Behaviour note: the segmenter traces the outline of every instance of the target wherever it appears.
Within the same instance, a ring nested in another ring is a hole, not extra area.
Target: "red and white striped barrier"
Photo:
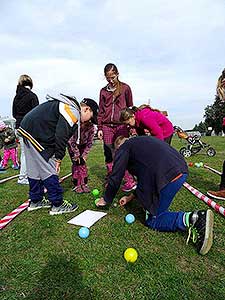
[[[0,220],[0,229],[2,229],[9,223],[18,215],[27,208],[29,204],[29,200],[28,200],[22,204],[17,208],[7,215]]]
[[[219,171],[215,169],[214,170],[211,166],[210,168],[209,166],[204,164],[203,166],[205,166],[203,167],[211,171],[216,174],[221,176],[222,174],[223,173]]]
[[[185,183],[184,181],[183,186],[187,189],[198,198],[204,202],[209,206],[213,208],[216,212],[220,213],[221,215],[225,217],[225,208],[224,208],[220,205],[209,198],[203,194],[186,182]]]
[[[1,184],[12,179],[19,177],[19,174],[15,175],[14,175],[0,180],[0,184]]]
[[[71,173],[68,174],[64,176],[59,179],[59,183],[61,183],[73,174]],[[44,189],[44,193],[47,193],[47,189],[45,187]]]
[[[73,174],[71,173],[68,174],[64,176],[59,179],[59,183],[61,183]]]
[[[17,208],[7,215],[0,220],[0,230],[2,229],[9,223],[18,215],[25,210],[26,210],[29,204],[29,200],[28,200],[22,204]],[[72,175],[72,173],[69,174],[64,176],[59,179],[60,184],[61,183],[66,179]]]

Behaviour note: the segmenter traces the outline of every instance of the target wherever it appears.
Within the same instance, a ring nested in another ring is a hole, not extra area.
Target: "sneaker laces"
[[[42,203],[45,204],[49,204],[51,202],[49,200],[44,197],[43,198]]]
[[[64,200],[62,206],[67,207],[72,207],[72,205],[71,202],[70,204],[68,200]]]
[[[199,236],[197,229],[192,225],[190,225],[188,229],[188,236],[186,242],[186,244],[187,246],[191,237],[192,234],[192,239],[193,243],[196,243],[198,238],[198,234]]]

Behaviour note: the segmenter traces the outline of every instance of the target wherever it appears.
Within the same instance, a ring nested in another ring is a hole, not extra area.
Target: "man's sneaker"
[[[189,232],[187,243],[187,245],[192,234],[192,240],[196,247],[198,252],[202,255],[203,255],[207,254],[211,247],[213,242],[213,226],[214,218],[213,213],[212,211],[208,209],[208,210],[195,211],[191,213],[189,217],[189,221],[187,225]]]
[[[122,191],[125,192],[129,192],[136,189],[137,185],[136,184],[134,181],[132,182],[129,181],[125,183],[121,188]]]
[[[51,202],[49,200],[45,199],[44,199],[41,201],[36,202],[38,203],[30,202],[27,210],[30,211],[31,211],[43,208],[50,208],[51,206]]]
[[[79,206],[75,204],[71,204],[64,200],[63,204],[61,206],[57,207],[53,205],[52,208],[49,213],[51,215],[58,215],[60,214],[74,212],[78,207]]]
[[[225,200],[225,190],[221,190],[216,192],[214,191],[208,191],[207,193],[210,197],[220,200]]]
[[[6,171],[6,167],[0,165],[0,171]]]

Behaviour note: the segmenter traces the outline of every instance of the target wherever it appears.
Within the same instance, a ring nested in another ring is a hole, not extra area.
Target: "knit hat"
[[[97,124],[97,119],[99,107],[97,103],[93,100],[89,98],[84,98],[81,102],[81,103],[85,104],[85,105],[90,107],[93,112],[93,116],[91,120],[94,124]]]
[[[6,124],[2,121],[0,121],[0,131],[1,131],[6,128]]]

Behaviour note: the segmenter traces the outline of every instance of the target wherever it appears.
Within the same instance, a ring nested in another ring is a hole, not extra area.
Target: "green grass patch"
[[[86,239],[79,238],[78,233],[79,227],[67,224],[72,217],[87,209],[95,210],[94,197],[90,194],[77,195],[71,191],[71,178],[62,183],[64,190],[64,198],[79,205],[79,209],[75,213],[61,216],[50,216],[47,209],[31,212],[24,211],[6,227],[0,233],[1,268],[0,277],[0,300],[7,300],[31,299],[35,300],[48,299],[79,299],[84,300],[89,299],[104,300],[114,299],[118,300],[131,299],[190,299],[194,300],[207,299],[225,300],[225,244],[224,240],[225,232],[225,219],[220,215],[215,213],[214,243],[210,252],[204,257],[198,255],[192,244],[186,245],[186,235],[182,233],[161,233],[153,231],[143,226],[144,213],[141,207],[136,203],[130,203],[127,208],[113,207],[108,210],[108,215],[95,224],[91,229],[90,236]],[[14,179],[6,183],[0,185],[0,219],[28,199],[28,186],[16,185],[18,180]],[[104,160],[101,142],[95,142],[88,159],[89,175],[89,184],[91,189],[98,188],[102,195],[105,173]],[[203,151],[191,157],[187,161],[207,163],[214,168],[221,171],[222,163],[225,158],[224,137],[206,137],[202,139],[209,143],[216,149],[217,153],[216,157],[208,157]],[[209,189],[217,189],[220,177],[202,168],[191,167],[188,181],[189,183],[204,193]],[[183,188],[176,196],[171,209],[189,211],[197,209],[206,209],[207,205],[199,200]],[[135,264],[127,264],[123,257],[123,252],[129,247],[133,247],[138,251],[139,257]],[[61,176],[68,174],[71,170],[71,164],[68,156],[62,161]],[[124,218],[128,212],[132,212],[136,218],[136,222],[130,225],[125,223]],[[174,137],[173,146],[178,149],[184,146],[184,142]],[[6,174],[0,174],[0,179],[17,173],[9,168]],[[116,202],[124,194],[120,191],[115,200]],[[220,205],[225,206],[221,200]]]

